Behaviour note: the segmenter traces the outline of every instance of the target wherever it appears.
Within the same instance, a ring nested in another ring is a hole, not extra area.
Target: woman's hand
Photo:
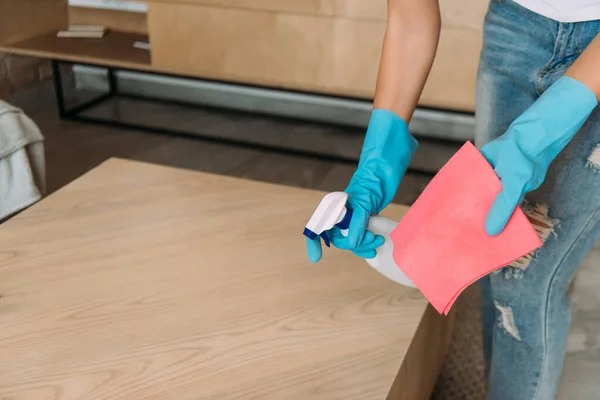
[[[542,183],[550,164],[572,139],[598,103],[595,94],[584,84],[575,79],[566,76],[561,78],[546,91],[536,102],[511,124],[507,132],[497,139],[484,146],[481,151],[502,181],[502,190],[496,198],[487,216],[485,226],[488,235],[495,236],[502,232],[517,206],[522,202],[525,195],[539,187]]]
[[[374,235],[366,230],[370,216],[378,213],[392,201],[400,182],[417,147],[417,142],[409,133],[407,124],[398,116],[387,110],[375,109],[372,114],[362,150],[358,167],[345,191],[348,195],[348,204],[353,211],[347,237],[329,232],[332,244],[341,249],[353,251],[356,255],[366,258],[373,258],[375,254],[375,249],[383,244],[383,238]],[[310,262],[319,262],[322,253],[320,236],[313,239],[307,239],[307,252]]]
[[[363,246],[367,227],[370,217],[377,214],[392,201],[403,176],[417,147],[417,141],[410,135],[407,124],[398,116],[387,110],[377,109],[373,111],[362,150],[358,167],[345,191],[348,195],[348,203],[353,212],[349,227],[346,248],[351,249]]]
[[[596,106],[600,97],[600,75],[597,70],[600,63],[600,35],[598,35],[568,70],[565,75],[550,87],[534,104],[512,123],[507,132],[497,139],[484,146],[481,151],[502,181],[502,190],[491,207],[486,220],[486,230],[489,235],[497,235],[504,229],[514,210],[522,201],[527,193],[536,189],[542,184],[550,164],[572,139]]]
[[[359,256],[370,258],[375,255],[375,249],[383,243],[382,238],[366,233],[366,228],[371,215],[376,214],[391,202],[396,192],[401,179],[407,168],[417,144],[410,134],[407,125],[414,111],[435,57],[441,24],[438,0],[388,0],[388,18],[375,93],[374,108],[365,139],[358,166],[346,190],[349,196],[349,204],[353,211],[348,237],[337,236],[333,242],[334,246],[352,251]],[[318,262],[322,253],[320,237],[313,240],[307,239],[307,250],[309,258],[313,262]]]

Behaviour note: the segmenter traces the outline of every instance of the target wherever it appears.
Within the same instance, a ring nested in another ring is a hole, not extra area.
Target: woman
[[[477,84],[476,143],[502,181],[502,189],[488,213],[484,227],[490,236],[502,231],[515,208],[524,201],[538,217],[545,244],[535,255],[482,279],[482,314],[487,375],[489,382],[488,398],[496,400],[547,400],[555,397],[563,363],[570,316],[568,289],[578,266],[600,234],[600,112],[597,108],[600,89],[600,0],[492,0],[484,23],[484,39]],[[365,231],[369,216],[380,212],[392,200],[417,144],[407,127],[433,62],[440,30],[440,18],[437,0],[388,0],[388,20],[378,78],[374,107],[358,167],[346,191],[354,212],[347,239],[337,241],[336,245],[366,258],[372,257],[383,239]],[[320,241],[307,241],[309,258],[316,262],[321,256]]]

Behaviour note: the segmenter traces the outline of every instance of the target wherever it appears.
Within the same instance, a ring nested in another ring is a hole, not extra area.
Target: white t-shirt
[[[600,0],[513,0],[517,3],[541,15],[560,22],[578,22],[594,20],[600,20]]]

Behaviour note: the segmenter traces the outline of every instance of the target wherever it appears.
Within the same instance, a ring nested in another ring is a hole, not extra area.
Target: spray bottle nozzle
[[[337,226],[341,229],[348,229],[352,213],[346,206],[348,195],[343,192],[333,192],[324,197],[310,219],[304,230],[304,235],[310,239],[315,239],[318,235],[322,238],[326,246],[330,248],[330,241],[327,235],[327,231]]]
[[[335,227],[341,230],[340,234],[345,235],[345,231],[349,228],[353,210],[347,206],[348,194],[341,192],[335,192],[329,194],[324,197],[309,221],[304,230],[304,235],[311,240],[323,240],[328,247],[330,246],[329,239],[327,231]],[[393,257],[393,244],[391,240],[390,235],[397,225],[397,222],[380,216],[372,216],[369,220],[368,230],[376,235],[384,236],[384,244],[377,249],[375,258],[368,259],[366,262],[383,275],[395,282],[408,286],[415,287],[413,283],[395,263]]]
[[[304,233],[303,231],[304,236],[305,236],[312,240],[319,236],[323,239],[324,242],[327,247],[330,247],[330,241],[326,232],[322,232],[322,233],[318,235],[314,232],[308,229],[309,228],[304,228]]]

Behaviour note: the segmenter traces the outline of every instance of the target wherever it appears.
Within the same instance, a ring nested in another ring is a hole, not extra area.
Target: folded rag
[[[390,235],[394,245],[394,261],[440,313],[447,314],[459,294],[472,283],[495,270],[505,266],[540,247],[542,243],[531,224],[520,208],[516,209],[503,232],[493,238],[485,232],[486,215],[496,196],[502,190],[500,181],[487,161],[471,143],[467,142],[437,174]]]

